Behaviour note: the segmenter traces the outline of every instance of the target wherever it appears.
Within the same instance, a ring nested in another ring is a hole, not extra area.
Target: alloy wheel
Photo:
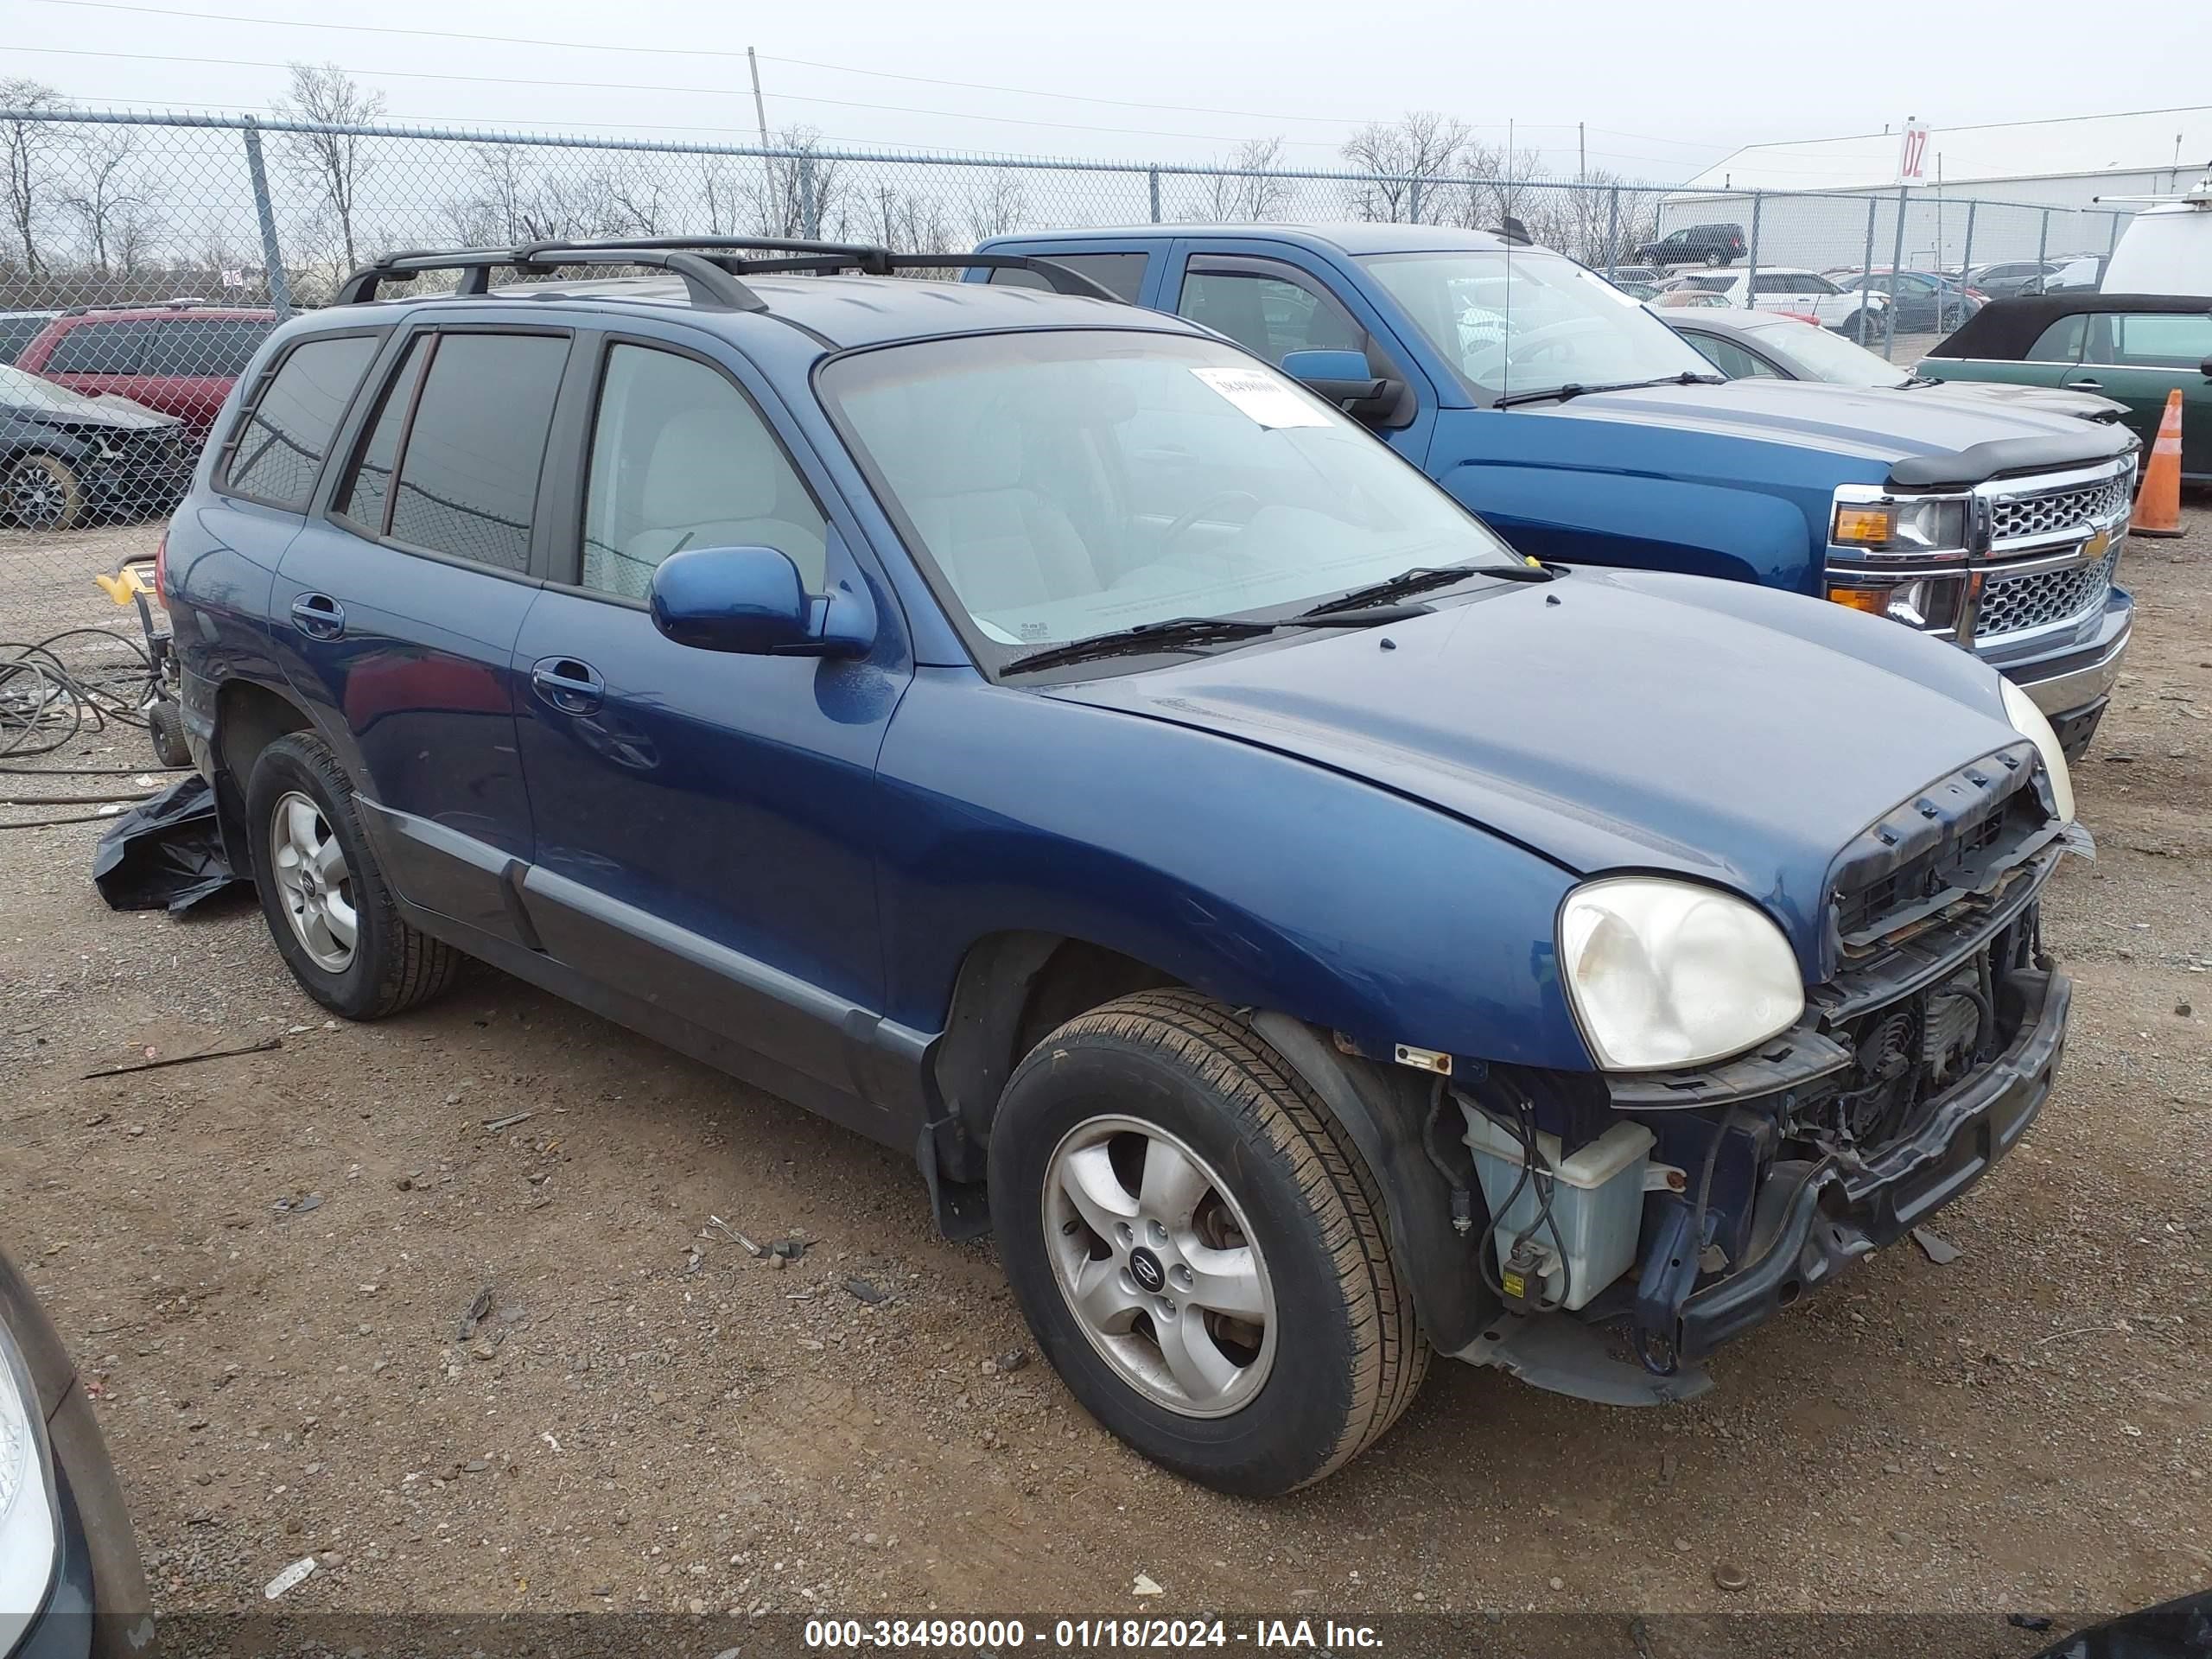
[[[353,962],[358,937],[358,919],[352,882],[343,851],[321,810],[306,794],[289,791],[277,799],[270,817],[270,861],[285,912],[297,940],[317,966],[330,973],[343,973]]]
[[[1186,1416],[1223,1417],[1250,1403],[1270,1372],[1276,1349],[1277,1306],[1265,1261],[1236,1198],[1220,1176],[1184,1141],[1158,1126],[1125,1116],[1106,1116],[1080,1122],[1063,1138],[1046,1165],[1043,1207],[1047,1244],[1058,1286],[1086,1338],[1123,1381],[1154,1402]]]

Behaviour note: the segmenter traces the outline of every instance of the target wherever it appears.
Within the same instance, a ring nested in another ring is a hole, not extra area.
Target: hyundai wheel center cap
[[[1147,1294],[1157,1294],[1164,1288],[1166,1279],[1165,1271],[1158,1257],[1149,1249],[1140,1247],[1132,1251],[1128,1264],[1131,1275],[1138,1286]]]

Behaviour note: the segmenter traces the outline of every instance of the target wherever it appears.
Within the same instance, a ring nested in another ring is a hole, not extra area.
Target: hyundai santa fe
[[[1390,1427],[1440,1352],[1598,1401],[1656,1405],[1708,1387],[1702,1360],[1955,1198],[2018,1141],[2053,1088],[2069,996],[2040,938],[2039,897],[2063,854],[2086,849],[2060,744],[2031,701],[1971,656],[1861,613],[1746,585],[1531,562],[1329,401],[1197,324],[1129,305],[1049,260],[981,255],[1042,275],[1046,290],[898,277],[928,258],[835,245],[658,240],[394,255],[268,341],[222,418],[162,556],[191,744],[283,959],[315,1000],[354,1020],[400,1014],[477,957],[908,1154],[949,1236],[990,1232],[1036,1340],[1084,1406],[1147,1457],[1226,1491],[1274,1495],[1327,1475]]]

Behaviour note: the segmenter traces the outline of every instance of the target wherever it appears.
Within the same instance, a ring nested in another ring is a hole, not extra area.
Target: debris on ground
[[[1713,1574],[1713,1583],[1723,1591],[1735,1592],[1744,1590],[1750,1584],[1750,1576],[1746,1569],[1737,1563],[1724,1561],[1715,1565]]]
[[[1164,1587],[1145,1573],[1140,1573],[1135,1576],[1133,1593],[1141,1597],[1155,1597],[1164,1594]]]
[[[296,1560],[275,1576],[264,1588],[264,1599],[272,1601],[278,1599],[302,1582],[315,1571],[317,1566],[317,1560],[311,1554]]]
[[[858,1300],[867,1305],[878,1305],[888,1300],[888,1294],[865,1278],[855,1276],[843,1280],[843,1287]]]
[[[193,772],[158,795],[127,806],[127,813],[102,832],[92,864],[94,881],[106,904],[117,910],[164,909],[175,915],[233,887],[251,886],[232,871],[224,854],[213,792],[204,778]],[[125,804],[117,804],[112,812],[126,813]]]
[[[1948,1266],[1957,1261],[1962,1253],[1958,1246],[1923,1225],[1911,1229],[1911,1236],[1931,1263],[1939,1266]]]
[[[278,1214],[300,1214],[310,1212],[319,1208],[325,1200],[321,1193],[311,1192],[301,1197],[281,1198],[274,1202],[272,1207]]]
[[[710,1215],[708,1218],[709,1226],[719,1231],[723,1236],[744,1249],[751,1255],[758,1259],[768,1253],[766,1249],[717,1216]]]
[[[206,1060],[270,1052],[283,1047],[282,1037],[272,1037],[251,1044],[202,1051],[187,1055],[156,1058],[150,1048],[143,1059],[119,1065],[96,1070],[81,1074],[83,1081],[172,1066],[187,1065]]]
[[[800,1260],[808,1246],[808,1242],[795,1236],[774,1242],[770,1248],[774,1255],[787,1262],[795,1262]]]
[[[489,1315],[494,1305],[495,1287],[488,1283],[478,1294],[463,1316],[458,1327],[457,1340],[467,1341],[474,1332],[479,1324]]]
[[[486,1121],[482,1125],[486,1131],[498,1132],[532,1118],[536,1114],[531,1110],[524,1110],[504,1116]]]
[[[1020,1370],[1028,1363],[1029,1356],[1025,1350],[1014,1349],[994,1356],[991,1363],[999,1374],[1008,1374]]]
[[[2050,1630],[2054,1624],[2053,1618],[2048,1616],[2014,1611],[2007,1614],[2007,1624],[2012,1627],[2031,1632],[2043,1632]]]

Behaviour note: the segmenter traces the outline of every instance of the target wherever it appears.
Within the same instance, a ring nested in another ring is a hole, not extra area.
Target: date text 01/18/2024
[[[930,1649],[974,1647],[994,1650],[1033,1646],[1058,1650],[1133,1649],[1175,1650],[1246,1645],[1253,1648],[1332,1650],[1379,1648],[1381,1638],[1372,1626],[1306,1619],[1258,1619],[1240,1629],[1220,1618],[1063,1618],[1053,1621],[1049,1643],[1043,1630],[1031,1632],[1020,1620],[940,1618],[924,1619],[809,1619],[804,1627],[804,1644],[815,1649]]]

